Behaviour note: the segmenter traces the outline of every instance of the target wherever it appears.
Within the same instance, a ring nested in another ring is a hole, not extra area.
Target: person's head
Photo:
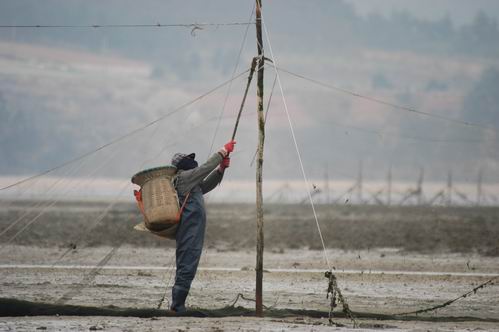
[[[195,153],[187,154],[179,153],[175,153],[172,159],[171,164],[180,170],[189,170],[198,167],[198,163],[195,159]]]

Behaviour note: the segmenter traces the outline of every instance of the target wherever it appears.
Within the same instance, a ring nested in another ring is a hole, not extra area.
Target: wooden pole
[[[481,205],[482,197],[482,186],[483,170],[480,168],[478,175],[477,184],[476,204],[476,206],[480,206]]]
[[[357,197],[358,203],[359,205],[363,204],[363,164],[361,159],[359,162],[359,169],[357,185]]]
[[[264,244],[263,221],[263,207],[262,184],[262,173],[265,132],[265,127],[263,107],[264,84],[263,51],[261,15],[262,0],[256,0],[256,29],[257,47],[259,59],[257,75],[257,108],[259,133],[258,138],[258,145],[256,165],[256,190],[257,242],[256,251],[257,249],[256,266],[256,287],[255,291],[256,307],[256,316],[263,317],[262,283],[263,279],[263,254]]]
[[[244,108],[245,103],[249,89],[252,79],[257,63],[258,63],[257,58],[253,58],[251,66],[247,84],[244,94],[243,98],[238,114],[233,132],[231,140],[235,140],[236,135],[241,115]]]
[[[325,183],[326,199],[326,203],[327,205],[331,204],[330,195],[329,178],[329,169],[328,162],[326,162],[325,177]]]
[[[420,175],[418,179],[417,190],[417,202],[418,206],[421,206],[423,203],[423,191],[424,173],[424,169],[422,166],[420,170]]]
[[[387,205],[390,206],[391,204],[392,185],[392,167],[391,164],[388,171],[388,175],[387,179],[388,183],[387,194]]]
[[[447,180],[447,195],[446,200],[447,200],[446,204],[447,206],[451,206],[452,204],[452,191],[453,189],[452,172],[453,171],[449,170]]]

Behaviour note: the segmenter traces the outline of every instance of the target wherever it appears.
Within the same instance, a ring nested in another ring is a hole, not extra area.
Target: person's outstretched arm
[[[205,194],[211,191],[212,190],[222,181],[225,170],[225,169],[229,167],[230,163],[230,159],[229,157],[225,157],[220,163],[216,170],[212,171],[200,184],[203,194]]]
[[[184,194],[192,190],[195,186],[199,184],[218,166],[229,153],[233,151],[235,142],[232,141],[224,145],[224,146],[221,150],[215,153],[203,164],[193,169],[180,172],[177,179],[177,190],[180,194]]]

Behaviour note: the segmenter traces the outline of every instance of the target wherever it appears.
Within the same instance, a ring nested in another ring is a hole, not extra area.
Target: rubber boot
[[[174,286],[172,289],[172,301],[171,308],[169,308],[177,313],[182,313],[186,311],[185,302],[188,295],[188,290],[185,289],[178,286]]]

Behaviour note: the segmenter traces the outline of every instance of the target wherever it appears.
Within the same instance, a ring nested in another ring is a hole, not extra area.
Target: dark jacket
[[[203,195],[215,188],[222,179],[223,173],[218,170],[217,167],[223,159],[221,153],[215,153],[202,165],[193,169],[178,171],[174,183],[179,197],[180,205],[187,199],[176,234],[176,271],[175,284],[172,290],[172,302],[171,309],[180,312],[185,311],[185,299],[188,293],[193,279],[194,279],[202,252],[204,240],[206,224],[206,213],[204,203]]]
[[[216,187],[221,181],[223,177],[223,173],[219,171],[217,167],[223,159],[222,155],[218,152],[210,157],[205,163],[191,170],[179,170],[174,181],[175,187],[179,196],[185,196],[188,192],[198,188],[203,194],[207,193]]]

